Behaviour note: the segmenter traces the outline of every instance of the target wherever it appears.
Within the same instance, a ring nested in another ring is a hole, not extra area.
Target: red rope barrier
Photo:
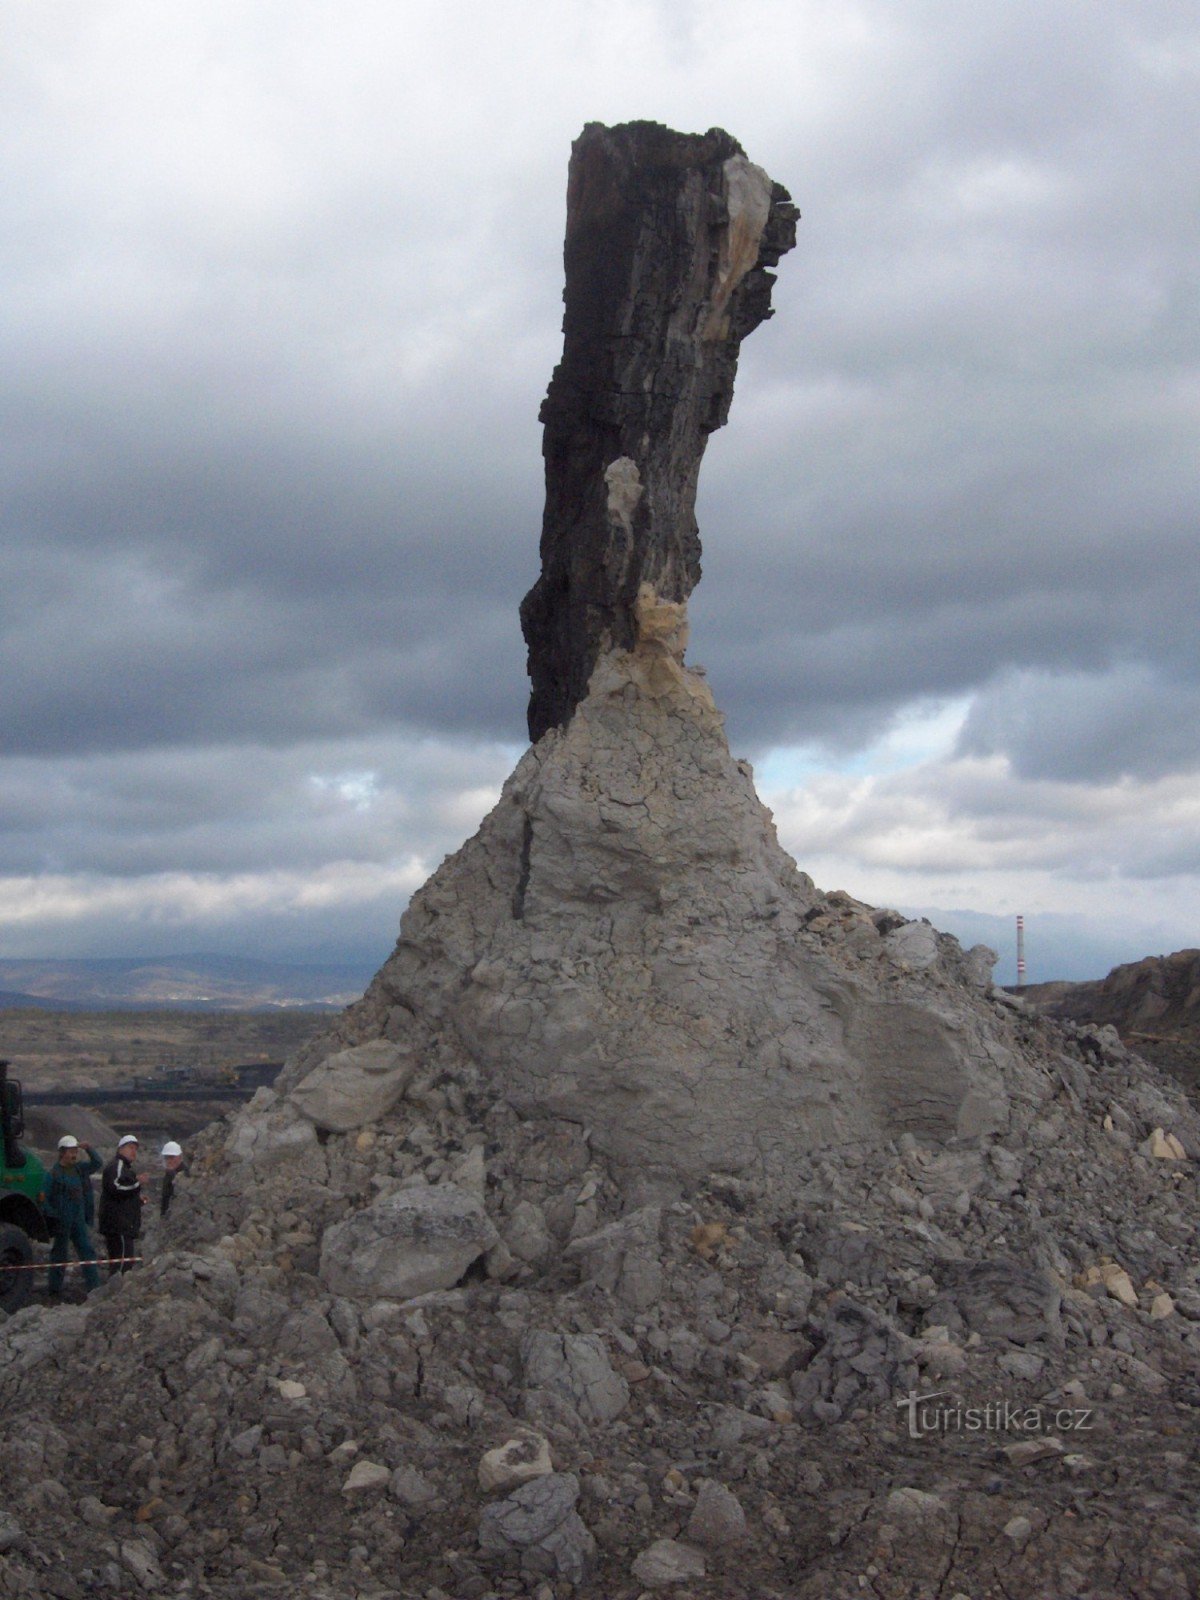
[[[143,1257],[118,1257],[116,1258],[97,1258],[93,1260],[65,1260],[61,1262],[54,1262],[49,1260],[26,1264],[6,1266],[0,1264],[0,1276],[7,1272],[43,1270],[62,1270],[84,1268],[92,1266],[115,1265],[145,1261]]]

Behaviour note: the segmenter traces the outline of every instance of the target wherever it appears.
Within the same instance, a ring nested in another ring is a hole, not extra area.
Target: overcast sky
[[[1011,982],[1013,915],[1027,915],[1031,978],[1100,975],[1116,962],[1200,942],[1200,651],[1197,644],[1200,375],[1199,20],[1192,0],[544,0],[0,0],[0,472],[0,616],[0,956],[117,955],[204,950],[382,962],[409,892],[474,829],[523,747],[527,686],[516,605],[536,576],[542,493],[538,407],[561,346],[561,255],[568,148],[585,122],[651,118],[690,132],[723,125],[800,205],[799,243],[779,268],[775,317],[745,344],[730,425],[711,440],[699,491],[705,577],[693,601],[692,645],[794,856],[819,882],[997,943]]]

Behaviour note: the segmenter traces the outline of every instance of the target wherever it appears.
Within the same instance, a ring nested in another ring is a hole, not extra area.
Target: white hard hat
[[[68,1134],[61,1137],[58,1142],[58,1149],[63,1150],[79,1148],[79,1141],[75,1136]]]
[[[174,1157],[182,1155],[182,1147],[177,1141],[167,1141],[162,1148],[161,1155],[164,1157]]]
[[[128,1144],[138,1144],[139,1142],[136,1135],[131,1133],[123,1136],[118,1140],[117,1145],[118,1149]]]

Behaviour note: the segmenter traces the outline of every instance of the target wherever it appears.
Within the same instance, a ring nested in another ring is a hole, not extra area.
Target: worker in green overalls
[[[100,1286],[100,1278],[89,1230],[94,1218],[94,1200],[91,1177],[103,1167],[102,1159],[90,1145],[83,1145],[89,1159],[85,1166],[80,1164],[80,1142],[69,1133],[58,1140],[59,1160],[47,1174],[42,1206],[53,1232],[47,1288],[51,1296],[62,1294],[63,1266],[68,1257],[68,1245],[73,1244],[83,1268],[85,1288],[88,1292]]]

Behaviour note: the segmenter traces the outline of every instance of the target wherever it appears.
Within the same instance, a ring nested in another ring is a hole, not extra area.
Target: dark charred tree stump
[[[694,510],[699,469],[708,435],[727,421],[741,341],[771,313],[772,267],[794,244],[797,213],[786,190],[747,160],[739,144],[720,128],[689,136],[646,121],[611,127],[590,123],[573,146],[568,176],[564,350],[543,404],[546,498],[541,545],[542,573],[520,607],[532,683],[528,720],[532,740],[571,718],[602,650],[634,643],[633,604],[642,583],[650,583],[663,599],[684,602],[700,578],[700,543]]]

